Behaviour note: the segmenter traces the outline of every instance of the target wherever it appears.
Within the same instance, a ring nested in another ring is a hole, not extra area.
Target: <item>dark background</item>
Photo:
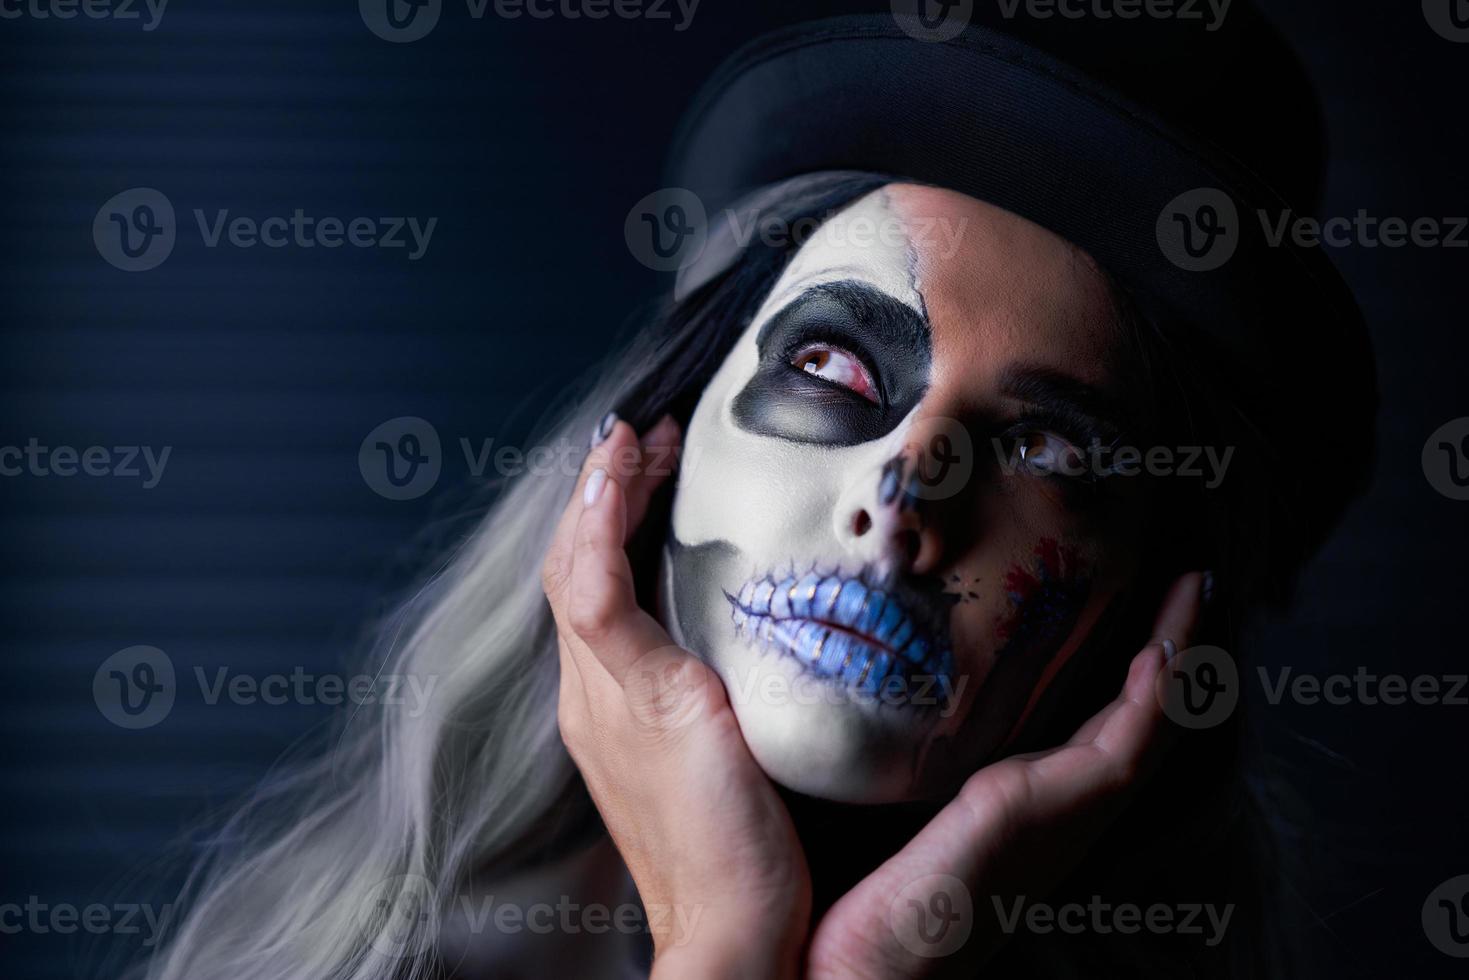
[[[341,672],[362,635],[481,494],[458,442],[510,444],[605,351],[626,318],[658,285],[623,243],[623,221],[633,203],[659,186],[660,162],[676,119],[697,84],[736,43],[775,23],[825,13],[833,4],[703,0],[688,31],[662,20],[474,20],[453,0],[428,39],[391,45],[370,34],[349,0],[175,1],[151,33],[139,21],[0,19],[0,445],[173,446],[163,481],[146,491],[135,478],[0,477],[0,903],[167,902],[190,826],[253,785],[282,752],[330,716],[324,706],[204,704],[192,670]],[[1268,629],[1263,655],[1319,672],[1465,673],[1466,504],[1436,494],[1419,465],[1428,434],[1469,410],[1464,382],[1466,250],[1334,250],[1373,327],[1384,399],[1376,484],[1308,574],[1296,613]],[[1294,707],[1262,712],[1295,786],[1318,814],[1303,839],[1315,872],[1292,885],[1316,924],[1299,942],[1336,976],[1462,974],[1464,966],[1429,945],[1418,917],[1430,890],[1469,869],[1464,794],[1467,707]],[[1325,94],[1333,151],[1325,213],[1407,217],[1464,215],[1466,46],[1433,34],[1416,2],[1274,0],[1264,5],[1298,45]],[[205,248],[191,222],[194,207],[248,215],[438,216],[428,254],[412,263],[401,249]],[[181,232],[171,257],[151,272],[122,273],[98,257],[90,226],[104,200],[138,185],[161,189],[177,208]],[[160,725],[131,732],[108,723],[91,697],[93,674],[111,653],[140,643],[166,650],[181,675],[179,702]],[[409,414],[430,420],[444,442],[444,472],[433,491],[409,502],[372,493],[357,468],[358,445],[379,422]],[[101,953],[136,951],[142,937],[39,934],[0,935],[0,975],[33,978],[109,975]],[[1333,467],[1301,430],[1300,465]]]

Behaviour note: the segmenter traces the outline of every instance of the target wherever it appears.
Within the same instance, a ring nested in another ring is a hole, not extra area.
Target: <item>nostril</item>
[[[855,516],[853,522],[853,531],[854,535],[859,537],[864,535],[871,529],[872,523],[871,517],[866,510],[859,510]]]

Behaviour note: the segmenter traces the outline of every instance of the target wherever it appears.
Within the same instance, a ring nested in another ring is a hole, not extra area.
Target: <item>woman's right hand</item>
[[[640,443],[630,426],[619,420],[589,454],[544,561],[542,579],[558,629],[561,667],[558,718],[562,737],[647,907],[655,946],[654,975],[795,976],[811,918],[810,875],[788,812],[746,745],[722,683],[707,665],[675,644],[660,624],[637,604],[625,541],[643,518],[654,490],[666,477],[679,442],[677,423],[665,416]]]

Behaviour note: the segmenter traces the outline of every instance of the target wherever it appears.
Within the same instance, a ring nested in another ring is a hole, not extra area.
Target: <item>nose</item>
[[[845,494],[835,516],[838,536],[852,555],[889,573],[922,575],[934,572],[942,561],[943,541],[936,523],[930,519],[930,503],[925,497],[920,477],[921,455],[906,448],[902,453],[887,460],[875,473],[870,471],[857,481]]]

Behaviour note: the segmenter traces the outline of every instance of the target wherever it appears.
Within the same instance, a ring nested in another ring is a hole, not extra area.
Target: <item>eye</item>
[[[1089,474],[1086,457],[1073,443],[1054,433],[1042,430],[1031,430],[1021,433],[1017,441],[1018,457],[1032,474],[1043,476],[1058,476],[1074,478],[1093,478],[1099,474]]]
[[[868,370],[857,356],[841,348],[826,344],[809,344],[799,349],[792,358],[791,364],[797,369],[849,389],[874,404],[880,403],[877,386]]]

